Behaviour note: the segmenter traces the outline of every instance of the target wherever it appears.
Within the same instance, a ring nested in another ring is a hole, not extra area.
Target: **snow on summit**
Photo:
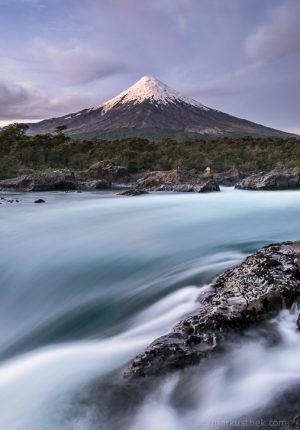
[[[233,116],[217,110],[209,108],[194,100],[187,98],[153,77],[145,76],[129,88],[110,100],[100,105],[92,107],[58,118],[54,118],[30,125],[30,135],[53,133],[57,126],[63,125],[67,127],[68,135],[78,136],[82,138],[95,138],[105,140],[112,140],[133,137],[145,138],[151,140],[159,140],[167,137],[180,140],[193,140],[197,138],[218,137],[223,135],[244,136],[278,136],[287,137],[285,133],[242,119]]]
[[[144,76],[133,85],[126,90],[110,100],[99,106],[96,108],[102,108],[102,114],[110,110],[118,104],[137,103],[141,103],[145,101],[158,105],[166,105],[172,103],[183,103],[207,110],[210,109],[195,100],[187,98],[163,83],[154,77]]]

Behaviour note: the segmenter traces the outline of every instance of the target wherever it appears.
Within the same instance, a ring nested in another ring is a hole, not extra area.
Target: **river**
[[[274,321],[282,335],[282,342],[272,349],[263,340],[249,339],[232,350],[231,354],[222,361],[213,363],[205,372],[194,372],[192,380],[183,384],[185,408],[179,407],[174,394],[178,389],[178,374],[162,382],[154,396],[145,399],[127,423],[120,418],[112,425],[95,413],[95,406],[77,400],[93,383],[121,366],[157,337],[165,333],[182,317],[197,308],[196,298],[215,275],[243,260],[245,256],[262,246],[278,241],[300,239],[300,191],[254,192],[223,188],[220,193],[198,194],[175,194],[155,193],[132,198],[116,196],[112,193],[29,193],[8,194],[20,202],[0,205],[0,428],[7,430],[87,430],[101,429],[144,430],[218,429],[224,421],[247,415],[269,401],[282,387],[300,381],[300,335],[295,331],[296,312],[284,311]],[[47,204],[33,204],[37,197],[45,198]]]

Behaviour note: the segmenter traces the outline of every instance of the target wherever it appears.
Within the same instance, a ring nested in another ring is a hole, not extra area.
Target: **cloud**
[[[1,82],[0,83],[0,114],[7,110],[16,105],[27,101],[29,97],[29,96],[26,90],[22,86],[18,85],[9,85],[5,83]]]
[[[78,110],[84,107],[89,106],[88,97],[84,97],[74,94],[63,94],[57,97],[52,98],[44,94],[40,90],[29,83],[23,84],[25,83],[0,82],[0,120],[16,120],[24,118],[29,119],[41,119],[56,115],[63,115],[67,112],[74,111],[74,107],[78,107]]]
[[[185,94],[198,99],[206,105],[263,123],[268,122],[280,128],[299,123],[299,99],[297,93],[299,82],[289,76],[299,70],[300,58],[298,49],[300,37],[298,21],[300,0],[154,0],[148,1],[130,0],[0,0],[0,20],[0,29],[2,40],[0,59],[1,80],[7,87],[3,89],[0,109],[2,117],[16,115],[16,119],[27,118],[45,118],[65,114],[98,104],[122,91],[142,75],[153,75]],[[2,100],[10,100],[6,105]]]
[[[227,79],[216,80],[211,82],[207,82],[199,85],[193,85],[186,89],[184,93],[192,97],[199,96],[199,97],[203,96],[216,97],[227,97],[238,96],[243,93],[250,91],[250,88],[245,86],[242,87],[236,83],[232,82]]]
[[[299,24],[300,8],[300,2],[297,0],[291,0],[281,4],[272,10],[268,17],[267,21],[258,27],[254,33],[250,34],[246,40],[245,46],[247,55],[258,65],[263,65],[274,61],[290,53],[300,50],[300,28]]]
[[[119,74],[126,71],[126,66],[112,55],[101,51],[101,49],[97,49],[80,43],[74,43],[67,47],[58,47],[45,42],[41,39],[36,39],[31,42],[29,49],[29,54],[39,70],[45,73],[55,75],[57,79],[62,80],[66,83],[72,85],[88,83],[103,78]]]

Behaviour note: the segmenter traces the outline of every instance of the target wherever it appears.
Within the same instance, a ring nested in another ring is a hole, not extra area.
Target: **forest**
[[[211,140],[200,140],[181,142],[169,139],[163,139],[157,143],[138,138],[131,138],[111,141],[74,139],[66,135],[64,127],[57,127],[55,133],[42,135],[30,136],[26,134],[26,124],[12,124],[0,130],[0,179],[12,177],[29,170],[38,171],[54,170],[63,168],[78,171],[84,170],[94,163],[101,160],[111,160],[127,168],[129,172],[133,173],[142,171],[180,169],[203,171],[207,166],[214,172],[220,172],[235,168],[245,173],[287,168],[300,168],[300,140],[292,137],[284,139],[280,138],[224,137]]]

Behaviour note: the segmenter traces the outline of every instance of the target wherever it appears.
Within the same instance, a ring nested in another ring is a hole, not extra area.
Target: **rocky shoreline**
[[[0,191],[16,191],[20,192],[39,191],[66,191],[125,190],[121,195],[130,196],[135,196],[155,191],[180,192],[190,192],[203,193],[220,191],[220,186],[233,186],[237,189],[254,190],[269,190],[300,189],[300,170],[285,170],[255,173],[247,176],[235,169],[220,173],[211,173],[209,169],[202,174],[194,170],[189,171],[181,170],[158,171],[144,172],[131,174],[124,167],[107,160],[94,163],[88,170],[75,172],[64,170],[45,172],[22,172],[15,178],[0,180]]]
[[[272,171],[267,173],[263,172],[251,175],[243,179],[234,186],[238,189],[255,190],[277,190],[296,189],[300,189],[300,170],[295,170],[291,171]]]
[[[241,264],[226,271],[213,282],[210,290],[199,297],[199,310],[178,323],[171,332],[154,341],[147,349],[132,360],[123,371],[123,376],[128,380],[166,374],[199,363],[213,354],[221,351],[226,341],[241,334],[247,329],[275,316],[281,309],[290,308],[300,295],[300,241],[273,244],[261,249],[250,256]]]

